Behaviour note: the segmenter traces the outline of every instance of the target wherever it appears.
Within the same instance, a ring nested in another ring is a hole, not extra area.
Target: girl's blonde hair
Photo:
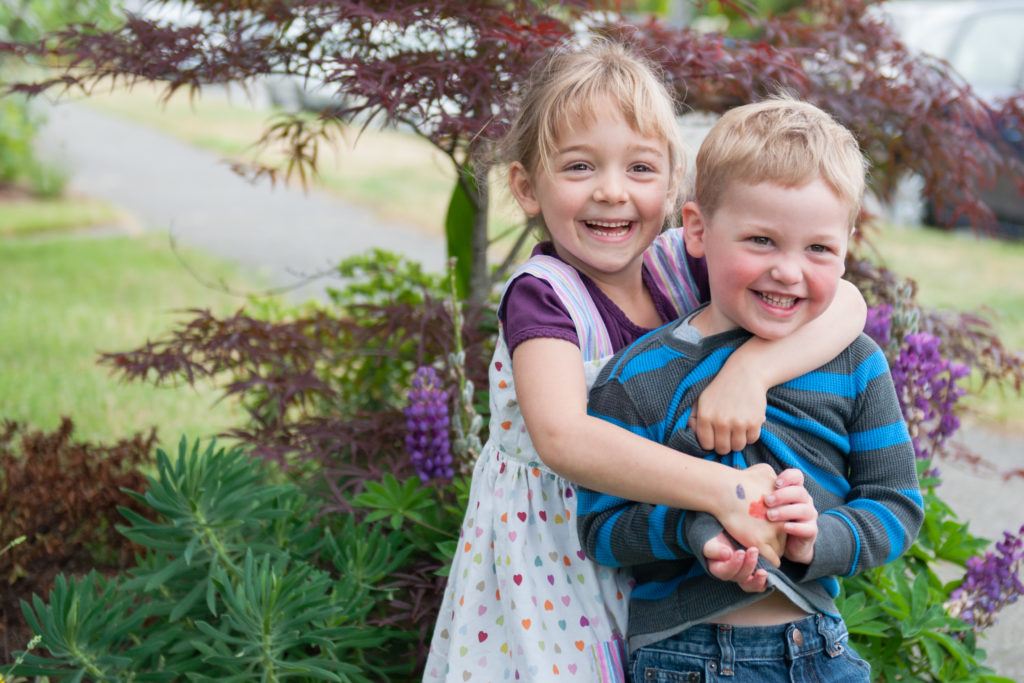
[[[556,151],[556,138],[566,127],[585,126],[593,122],[596,114],[610,101],[616,104],[627,124],[641,136],[665,140],[668,148],[672,174],[679,168],[679,177],[685,176],[686,157],[676,121],[674,100],[651,62],[629,47],[610,40],[600,39],[574,51],[564,48],[556,50],[534,68],[522,98],[517,115],[498,148],[498,160],[506,164],[519,162],[531,176],[539,170],[548,170]]]
[[[802,186],[820,177],[830,186],[839,198],[850,207],[849,223],[852,228],[858,216],[865,189],[866,161],[852,133],[817,106],[784,95],[780,95],[761,102],[740,106],[726,112],[713,127],[701,145],[696,158],[695,200],[706,217],[713,216],[732,182],[752,184],[770,182],[789,188]]]

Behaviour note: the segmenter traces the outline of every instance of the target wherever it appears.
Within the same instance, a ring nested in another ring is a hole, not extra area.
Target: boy
[[[833,601],[838,591],[837,574],[847,576],[895,559],[911,545],[924,519],[913,451],[884,356],[869,338],[863,335],[838,356],[816,371],[768,391],[767,419],[759,441],[724,459],[738,468],[766,462],[778,472],[792,467],[803,473],[803,486],[779,488],[772,497],[787,499],[788,506],[769,499],[768,519],[786,519],[789,536],[781,566],[775,568],[751,551],[733,550],[714,517],[581,490],[577,521],[584,550],[603,565],[630,567],[637,584],[630,603],[629,640],[633,680],[653,680],[663,671],[695,681],[726,674],[734,681],[811,680],[868,680],[868,665],[845,644],[848,635]],[[864,160],[851,133],[811,104],[780,98],[733,109],[721,118],[702,145],[697,157],[695,199],[683,208],[687,252],[707,259],[711,302],[689,316],[644,337],[618,353],[605,368],[590,394],[590,412],[684,452],[697,453],[700,445],[688,424],[695,399],[735,348],[752,336],[779,339],[818,316],[830,303],[842,274],[849,240],[864,191]],[[765,500],[751,500],[751,515],[765,515]]]

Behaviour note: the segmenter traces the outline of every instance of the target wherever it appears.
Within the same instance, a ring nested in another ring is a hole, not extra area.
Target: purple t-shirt
[[[559,338],[579,345],[575,324],[550,284],[532,275],[522,274],[510,284],[498,312],[504,330],[505,340],[511,355],[517,345],[529,339],[538,337]],[[609,299],[589,277],[577,271],[595,304],[608,331],[612,345],[616,352],[652,330],[633,323],[617,305]],[[656,309],[664,324],[670,322],[684,312],[678,312],[669,297],[654,282],[645,266],[642,271],[644,283],[651,295]],[[703,260],[694,260],[687,255],[687,262],[698,284],[701,301],[707,301],[707,275]],[[551,241],[536,245],[532,255],[541,254],[558,258]]]

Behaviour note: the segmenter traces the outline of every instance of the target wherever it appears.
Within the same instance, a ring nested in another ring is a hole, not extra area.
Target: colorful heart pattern
[[[626,622],[626,598],[630,589],[624,578],[589,561],[581,549],[575,527],[576,495],[569,484],[546,468],[537,458],[515,403],[510,360],[498,353],[490,369],[492,393],[491,436],[475,468],[468,507],[425,670],[424,681],[432,683],[463,681],[625,681],[621,670],[611,679],[602,679],[595,665],[595,653],[618,646],[618,634]]]

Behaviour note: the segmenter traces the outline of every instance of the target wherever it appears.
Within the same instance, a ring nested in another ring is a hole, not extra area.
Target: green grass
[[[108,369],[97,365],[98,351],[126,351],[140,346],[148,338],[158,338],[184,317],[180,309],[207,306],[223,312],[242,305],[239,299],[207,289],[185,270],[163,237],[95,239],[62,237],[54,239],[0,239],[0,353],[3,371],[0,375],[0,416],[48,429],[57,425],[62,414],[73,418],[80,439],[112,440],[155,425],[163,442],[173,445],[183,432],[191,437],[208,436],[244,419],[239,409],[224,401],[214,405],[217,394],[208,387],[198,391],[189,387],[156,388],[148,384],[122,382],[111,376]],[[231,281],[239,276],[231,268],[189,252],[185,258],[205,273]]]
[[[918,282],[918,298],[923,304],[940,309],[960,311],[987,311],[991,313],[997,333],[1008,350],[1024,352],[1024,266],[1024,243],[1000,241],[976,237],[972,232],[949,232],[931,229],[886,227],[869,236],[877,246],[882,261],[895,272]],[[1024,399],[1014,391],[998,386],[991,386],[967,400],[977,420],[987,425],[1024,433]]]
[[[0,201],[0,237],[73,228],[77,228],[116,223],[120,218],[118,210],[99,200],[67,198],[60,199]]]

